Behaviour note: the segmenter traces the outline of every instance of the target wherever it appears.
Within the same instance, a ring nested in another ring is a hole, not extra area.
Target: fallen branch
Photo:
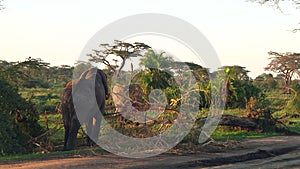
[[[300,135],[300,133],[295,132],[290,130],[285,124],[284,127],[285,128],[280,128],[275,124],[282,124],[281,122],[275,119],[269,119],[255,118],[241,117],[230,115],[223,115],[220,120],[219,125],[224,126],[235,127],[239,127],[250,130],[257,130],[268,131],[268,128],[265,127],[268,127],[273,128],[273,131],[286,134],[287,135]],[[205,118],[201,118],[197,120],[203,122],[207,119]],[[269,126],[262,125],[266,123],[271,123],[267,125]]]

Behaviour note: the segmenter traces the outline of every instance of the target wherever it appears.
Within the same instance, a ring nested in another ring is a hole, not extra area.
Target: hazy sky
[[[21,61],[30,56],[36,58],[42,58],[44,61],[49,62],[53,65],[60,65],[64,64],[73,65],[79,57],[81,51],[86,43],[95,33],[106,25],[116,20],[126,16],[143,13],[159,13],[171,15],[182,19],[197,27],[208,39],[216,50],[222,65],[236,65],[245,66],[250,71],[250,76],[254,77],[264,72],[263,68],[269,63],[267,51],[286,52],[300,52],[300,33],[292,33],[290,30],[297,27],[300,20],[300,8],[298,11],[290,5],[283,4],[283,13],[270,7],[252,3],[241,0],[232,0],[228,1],[218,0],[190,0],[186,1],[180,0],[153,0],[149,1],[133,0],[71,0],[5,0],[3,3],[6,9],[0,12],[0,59],[11,61]]]

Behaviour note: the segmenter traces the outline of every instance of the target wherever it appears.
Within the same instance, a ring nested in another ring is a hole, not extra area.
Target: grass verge
[[[101,148],[97,147],[95,148],[91,148],[81,149],[69,151],[58,151],[45,154],[31,154],[17,155],[13,155],[0,157],[0,164],[15,163],[13,162],[22,161],[28,161],[39,160],[43,160],[48,159],[46,160],[61,158],[66,158],[83,157],[99,155],[105,154],[108,152],[104,150]]]

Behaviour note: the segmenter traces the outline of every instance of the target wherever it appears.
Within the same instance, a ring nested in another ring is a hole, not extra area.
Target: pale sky
[[[10,61],[21,61],[30,56],[36,58],[40,58],[52,65],[63,65],[61,64],[73,65],[80,55],[81,51],[87,42],[95,33],[108,24],[127,16],[144,13],[158,13],[171,15],[183,19],[198,28],[208,39],[216,51],[223,66],[228,65],[237,65],[244,66],[250,71],[249,76],[254,77],[264,72],[263,68],[269,63],[267,51],[286,52],[300,52],[300,33],[292,33],[290,30],[297,27],[300,20],[300,9],[296,10],[290,5],[282,4],[283,13],[270,7],[248,2],[245,0],[232,0],[228,1],[218,0],[191,0],[187,1],[179,0],[153,0],[149,1],[131,0],[61,0],[4,0],[3,5],[7,8],[0,12],[0,59]]]

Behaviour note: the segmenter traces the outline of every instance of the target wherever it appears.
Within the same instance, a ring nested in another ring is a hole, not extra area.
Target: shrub
[[[24,99],[18,94],[18,90],[10,85],[6,80],[0,78],[0,128],[1,126],[0,135],[0,155],[15,154],[23,153],[28,152],[32,150],[33,146],[30,141],[34,137],[38,136],[42,131],[42,129],[37,122],[39,117],[37,112],[34,107],[34,106],[31,102]]]
[[[246,81],[241,81],[237,80],[232,82],[233,88],[231,89],[230,87],[228,90],[228,99],[226,105],[227,108],[246,108],[246,105],[247,103],[250,99],[252,97],[256,98],[261,101],[262,100],[264,100],[265,96],[259,88],[255,86],[250,82]]]

